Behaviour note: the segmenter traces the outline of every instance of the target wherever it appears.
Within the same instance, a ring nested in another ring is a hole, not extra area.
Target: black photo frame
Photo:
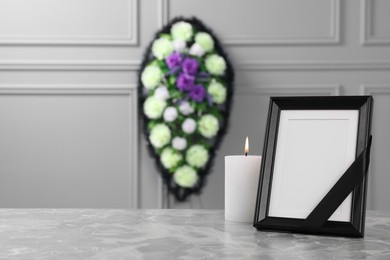
[[[356,237],[364,237],[366,203],[367,175],[369,162],[371,139],[371,123],[373,104],[373,98],[369,96],[318,96],[314,97],[271,97],[270,101],[263,152],[255,213],[253,226],[259,230]]]

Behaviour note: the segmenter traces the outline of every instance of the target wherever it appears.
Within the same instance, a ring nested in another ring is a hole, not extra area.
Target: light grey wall
[[[55,94],[40,95],[16,94],[6,95],[0,95],[0,115],[1,121],[0,134],[1,146],[0,150],[1,166],[0,203],[2,207],[128,207],[132,205],[129,189],[132,179],[132,168],[129,162],[130,155],[137,151],[130,146],[134,142],[129,133],[129,126],[133,116],[128,104],[136,101],[129,101],[129,92],[122,95],[99,95],[92,92],[85,94],[80,94],[72,92],[68,94]]]
[[[241,154],[244,137],[249,134],[253,154],[261,154],[268,106],[268,97],[274,95],[349,95],[372,94],[375,100],[373,133],[374,138],[369,186],[369,207],[376,209],[390,209],[388,186],[390,182],[389,142],[390,120],[388,115],[390,91],[390,1],[385,0],[147,0],[0,0],[0,207],[136,207],[154,208],[167,206],[177,208],[188,207],[223,208],[224,179],[223,156],[230,154]],[[135,94],[136,72],[144,49],[151,40],[155,31],[176,15],[190,16],[196,15],[212,28],[222,40],[233,62],[237,73],[236,92],[229,131],[217,155],[214,167],[202,195],[184,204],[164,201],[164,190],[153,163],[146,152],[144,136],[139,136]]]

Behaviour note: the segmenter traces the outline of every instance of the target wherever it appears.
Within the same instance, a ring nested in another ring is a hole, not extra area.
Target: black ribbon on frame
[[[320,228],[326,223],[329,218],[347,197],[354,189],[358,185],[363,182],[361,181],[367,176],[370,159],[370,151],[372,140],[372,136],[370,136],[368,142],[367,147],[362,151],[354,162],[350,166],[336,183],[314,209],[305,220],[303,224],[302,223],[302,228]]]

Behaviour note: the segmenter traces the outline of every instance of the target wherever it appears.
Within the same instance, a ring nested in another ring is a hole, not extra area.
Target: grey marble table
[[[0,259],[390,259],[390,212],[368,212],[365,239],[357,239],[265,232],[258,232],[249,224],[225,222],[223,212],[219,210],[123,210],[69,209],[0,209]]]

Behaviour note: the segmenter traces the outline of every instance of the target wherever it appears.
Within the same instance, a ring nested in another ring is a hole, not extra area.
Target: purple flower
[[[197,102],[201,102],[205,99],[206,95],[206,91],[204,87],[201,85],[194,85],[191,90],[189,94],[190,97]]]
[[[176,52],[174,52],[170,54],[165,60],[169,68],[172,69],[176,67],[180,66],[183,60],[183,58],[181,54]]]
[[[183,73],[179,75],[176,81],[177,88],[182,91],[190,91],[194,84],[194,79],[196,79],[192,76]]]
[[[199,68],[199,64],[197,60],[192,58],[186,58],[183,63],[182,66],[183,72],[190,75],[195,75],[197,73]]]

